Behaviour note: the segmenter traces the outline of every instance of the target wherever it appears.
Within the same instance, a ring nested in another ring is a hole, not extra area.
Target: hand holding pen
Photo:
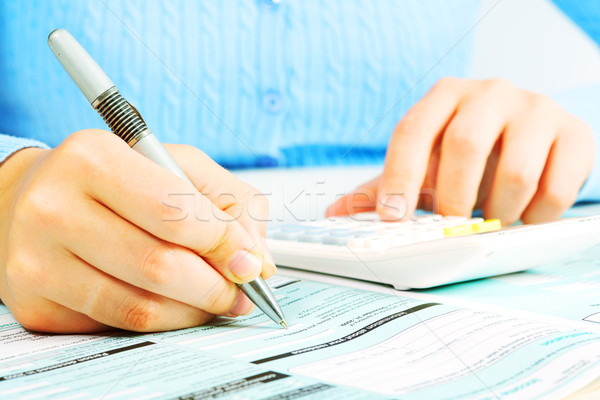
[[[138,331],[159,331],[195,326],[207,322],[215,315],[243,315],[253,310],[253,304],[238,288],[237,284],[255,282],[259,276],[267,278],[277,272],[263,241],[268,210],[257,192],[220,167],[199,150],[188,146],[170,145],[167,149],[189,180],[175,176],[172,172],[131,149],[126,142],[111,133],[97,130],[87,130],[74,133],[53,150],[32,148],[19,151],[4,163],[0,210],[7,210],[0,220],[0,239],[4,245],[0,255],[4,273],[0,275],[0,297],[20,323],[30,329],[49,332],[93,332],[115,327]],[[252,219],[246,212],[252,208]]]

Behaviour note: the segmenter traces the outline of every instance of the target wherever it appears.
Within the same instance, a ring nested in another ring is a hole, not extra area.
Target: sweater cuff
[[[32,139],[16,137],[7,135],[0,134],[0,164],[6,160],[10,155],[17,151],[25,148],[36,147],[47,149],[50,147],[45,144]]]

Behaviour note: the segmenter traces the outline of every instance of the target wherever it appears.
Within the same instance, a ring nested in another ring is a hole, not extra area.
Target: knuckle
[[[488,79],[483,81],[483,85],[487,90],[495,92],[500,91],[515,90],[516,86],[512,82],[507,79],[503,78],[494,78]]]
[[[568,139],[573,141],[578,146],[581,153],[593,158],[595,151],[595,140],[596,142],[594,131],[588,124],[576,117],[570,114],[567,114],[567,121],[563,124],[569,128],[565,131],[573,136]]]
[[[509,187],[517,189],[523,189],[531,187],[537,183],[537,176],[526,169],[528,168],[519,168],[515,165],[510,168],[503,171],[503,180]]]
[[[394,130],[392,140],[402,138],[410,138],[410,140],[420,140],[417,138],[421,138],[427,135],[427,127],[423,123],[422,119],[419,114],[419,113],[412,109],[407,112],[399,122]],[[392,142],[390,145],[391,146],[395,145]]]
[[[462,84],[464,80],[460,78],[448,76],[449,77],[443,77],[441,78],[434,84],[433,89],[434,91],[445,90],[451,90]]]
[[[156,286],[167,287],[173,285],[174,281],[177,277],[177,270],[176,250],[173,245],[158,244],[151,249],[145,256],[142,262],[142,275],[149,283]]]
[[[219,192],[216,196],[214,203],[220,210],[226,211],[239,205],[241,200],[245,200],[245,197],[240,198],[235,193],[227,192]],[[214,191],[218,193],[218,189]]]
[[[77,170],[78,173],[87,176],[93,176],[104,167],[108,161],[106,158],[112,153],[105,148],[109,141],[99,140],[99,130],[82,130],[72,134],[63,141],[56,149],[56,161],[73,169]],[[90,151],[90,148],[99,149],[98,151]]]
[[[183,194],[168,194],[163,201],[158,204],[158,210],[157,214],[162,222],[178,222],[183,220],[189,216],[193,209],[189,201],[185,199],[193,196],[191,195],[187,196]],[[177,230],[177,224],[169,224],[165,227],[171,230]]]
[[[440,212],[444,215],[464,216],[469,214],[472,210],[474,206],[474,201],[469,201],[469,199],[459,198],[459,196],[444,196],[440,201]]]
[[[144,332],[150,331],[157,326],[157,323],[159,319],[161,305],[155,298],[147,297],[140,300],[139,298],[133,299],[129,299],[124,307],[121,321],[120,322],[122,328],[133,331]]]
[[[212,233],[206,246],[204,252],[210,254],[218,253],[228,242],[228,238],[233,236],[233,227],[232,222],[220,222],[212,227]]]
[[[39,287],[43,280],[43,272],[41,267],[36,263],[31,262],[23,252],[15,251],[17,252],[10,252],[7,261],[5,269],[6,278],[8,285],[17,288],[30,290],[34,290]]]
[[[469,156],[470,158],[481,153],[481,142],[478,138],[475,132],[470,129],[464,129],[460,127],[456,127],[444,137],[443,142],[444,150],[451,154],[455,154],[461,156]]]
[[[45,184],[27,187],[20,196],[14,211],[14,216],[17,221],[22,221],[28,226],[36,226],[55,227],[61,225],[67,214],[61,211],[64,206],[61,202],[53,201],[51,194],[51,189],[48,191]]]
[[[550,185],[542,189],[542,193],[541,193],[543,200],[549,207],[553,209],[562,211],[568,208],[574,203],[576,196],[563,188],[559,185]]]
[[[57,147],[63,154],[72,156],[75,158],[84,156],[88,154],[90,146],[99,145],[103,145],[96,139],[97,135],[92,134],[93,130],[81,130],[70,135]]]
[[[549,96],[544,94],[534,93],[530,93],[529,97],[530,99],[530,107],[532,111],[536,111],[545,115],[547,115],[558,107],[555,101]]]
[[[186,155],[191,159],[193,159],[197,162],[202,163],[208,161],[214,163],[214,161],[204,152],[196,147],[192,145],[186,144],[169,144],[168,147],[173,148],[182,153]]]

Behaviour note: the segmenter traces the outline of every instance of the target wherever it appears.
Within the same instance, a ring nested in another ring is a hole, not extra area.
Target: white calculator
[[[512,226],[503,228],[498,220],[445,216],[426,214],[405,222],[381,222],[376,213],[365,213],[352,216],[282,225],[268,230],[267,242],[276,264],[282,266],[388,284],[398,289],[425,288],[525,270],[546,263],[567,258],[600,242],[600,216],[563,219],[552,223]]]

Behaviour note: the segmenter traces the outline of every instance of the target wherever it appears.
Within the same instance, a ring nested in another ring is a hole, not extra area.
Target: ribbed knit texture
[[[1,2],[0,15],[0,74],[0,131],[17,136],[32,137],[55,146],[71,133],[84,128],[106,128],[53,56],[46,43],[47,35],[58,26],[68,29],[94,57],[120,89],[122,94],[140,110],[148,125],[162,141],[195,144],[225,166],[287,166],[381,162],[392,129],[408,108],[442,76],[465,76],[473,37],[467,34],[475,24],[480,9],[478,0],[346,0],[342,1],[282,0],[279,4],[261,0],[220,1],[18,0]]]

